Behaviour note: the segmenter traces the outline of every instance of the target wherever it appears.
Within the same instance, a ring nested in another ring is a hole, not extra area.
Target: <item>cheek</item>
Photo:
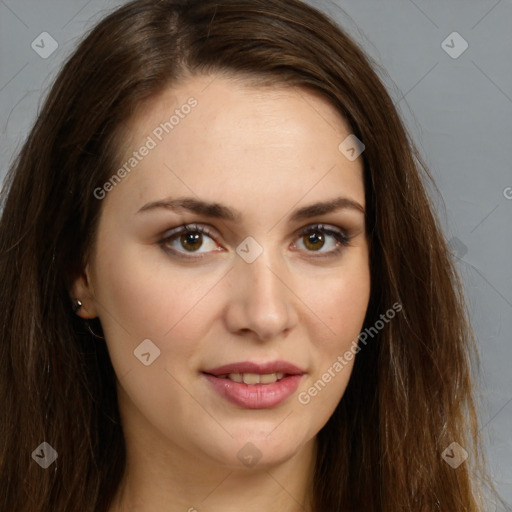
[[[335,276],[318,281],[314,286],[310,286],[304,292],[308,298],[308,304],[314,312],[328,328],[317,330],[312,323],[308,332],[314,351],[314,360],[313,371],[302,388],[303,394],[298,397],[303,405],[311,403],[321,417],[330,415],[343,395],[351,375],[358,349],[358,338],[363,326],[370,296],[370,273],[364,259],[360,259],[360,264],[351,267],[351,271],[340,272]]]
[[[363,323],[367,308],[369,299],[369,285],[361,280],[345,279],[339,282],[329,297],[325,297],[323,307],[320,311],[324,311],[326,321],[331,328],[336,334],[337,339],[344,339],[350,334],[354,335],[354,329],[358,332]]]
[[[309,280],[302,294],[306,299],[305,301],[314,313],[325,323],[331,336],[326,342],[326,346],[342,348],[347,343],[357,337],[363,324],[370,297],[370,273],[366,259],[362,258],[354,265],[349,265],[317,280]]]
[[[117,251],[113,250],[99,261],[96,279],[99,284],[95,289],[100,308],[104,308],[107,319],[109,314],[125,329],[134,335],[159,337],[169,330],[178,319],[183,316],[193,303],[198,301],[201,290],[194,279],[186,279],[187,273],[176,269],[171,272],[171,266],[166,267],[164,259],[154,247],[132,245],[128,245]]]
[[[151,340],[161,351],[160,365],[167,359],[169,363],[178,359],[192,361],[191,357],[197,349],[197,342],[201,340],[213,314],[215,302],[211,302],[215,286],[225,273],[217,268],[186,268],[167,262],[165,254],[147,246],[127,246],[121,250],[104,253],[95,273],[95,290],[102,326],[109,345],[112,360],[117,362],[121,372],[134,365],[133,352],[145,338]]]

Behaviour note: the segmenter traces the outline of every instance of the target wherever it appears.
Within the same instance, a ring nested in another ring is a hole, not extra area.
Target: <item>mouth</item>
[[[282,361],[276,361],[266,364],[260,364],[252,362],[245,362],[230,364],[201,372],[216,392],[226,400],[240,407],[250,409],[262,409],[274,407],[282,403],[295,392],[305,372],[293,364]]]

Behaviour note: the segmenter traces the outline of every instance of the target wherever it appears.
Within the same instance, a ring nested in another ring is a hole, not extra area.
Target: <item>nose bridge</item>
[[[276,252],[266,248],[259,249],[249,241],[249,246],[241,245],[238,251],[249,248],[249,252],[257,250],[259,254],[255,259],[244,257],[244,252],[238,252],[241,256],[236,263],[234,273],[236,312],[236,329],[250,329],[263,338],[278,336],[280,332],[290,327],[295,319],[294,310],[292,299],[293,295],[285,284],[287,280],[286,266]]]

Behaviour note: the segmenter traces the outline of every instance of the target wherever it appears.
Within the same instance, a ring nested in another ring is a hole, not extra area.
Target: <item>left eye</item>
[[[307,252],[321,252],[319,251],[325,247],[327,238],[331,238],[331,249],[329,250],[322,251],[323,256],[324,255],[338,254],[344,246],[348,245],[350,238],[342,231],[332,228],[327,228],[322,225],[315,225],[307,228],[300,233],[299,237],[303,244],[307,248]]]
[[[220,252],[219,247],[215,242],[213,238],[213,234],[207,226],[194,224],[182,226],[171,232],[164,239],[159,242],[163,249],[172,254],[187,258],[186,252],[204,254],[210,252]],[[318,253],[324,256],[338,254],[344,246],[348,245],[350,239],[345,232],[334,228],[328,228],[321,225],[315,225],[306,228],[298,233],[299,246],[301,243],[306,252]],[[212,244],[212,248],[203,252],[197,251],[204,246],[206,238],[210,240]],[[330,245],[331,248],[323,251],[324,247]],[[298,247],[296,243],[292,247],[294,248]],[[178,243],[181,247],[176,247]]]

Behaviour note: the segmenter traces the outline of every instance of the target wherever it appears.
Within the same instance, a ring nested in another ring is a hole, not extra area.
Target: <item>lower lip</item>
[[[296,390],[303,375],[292,375],[285,377],[279,381],[269,384],[262,384],[248,385],[244,383],[237,383],[228,378],[219,378],[209,374],[203,374],[217,392],[223,397],[232,403],[245,408],[252,409],[261,409],[270,408],[278,405],[283,402],[293,394]]]

